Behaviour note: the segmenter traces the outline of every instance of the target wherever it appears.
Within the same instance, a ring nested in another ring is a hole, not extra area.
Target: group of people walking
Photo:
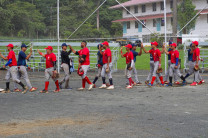
[[[150,71],[146,80],[145,84],[151,87],[154,85],[155,79],[157,84],[161,87],[167,86],[168,87],[173,86],[173,78],[176,84],[180,84],[177,78],[179,76],[182,81],[182,85],[186,85],[186,80],[190,75],[194,74],[194,80],[191,86],[201,85],[201,84],[205,83],[201,76],[196,68],[200,66],[200,50],[197,45],[199,45],[197,41],[193,41],[188,52],[189,67],[189,71],[185,77],[180,73],[179,52],[175,49],[177,48],[177,44],[170,42],[168,51],[164,45],[161,52],[158,48],[158,42],[151,42],[151,48],[148,52],[141,43],[139,52],[136,51],[138,45],[134,44],[129,44],[125,46],[127,52],[123,53],[123,46],[120,51],[122,58],[126,58],[126,63],[125,74],[127,82],[126,89],[130,89],[134,86],[143,84],[138,79],[137,71],[135,65],[137,56],[141,56],[142,52],[150,54]],[[112,73],[112,55],[110,47],[107,41],[97,45],[98,51],[97,55],[98,59],[97,65],[98,71],[92,83],[88,78],[87,74],[90,64],[90,52],[87,46],[87,42],[82,40],[81,45],[81,50],[77,51],[72,48],[73,47],[64,43],[62,44],[61,59],[61,66],[64,72],[64,76],[60,82],[58,79],[58,73],[56,68],[57,64],[56,56],[53,52],[53,47],[51,46],[46,47],[46,52],[45,54],[37,50],[40,55],[45,58],[46,62],[45,77],[45,88],[39,92],[44,93],[48,93],[49,81],[51,77],[55,83],[56,87],[55,92],[60,92],[60,89],[72,89],[69,85],[70,71],[73,66],[69,57],[70,54],[73,53],[79,57],[78,68],[77,74],[82,77],[82,86],[77,90],[85,90],[86,84],[87,82],[89,86],[87,90],[91,90],[96,87],[96,83],[100,76],[102,79],[102,85],[98,88],[110,90],[114,89]],[[24,43],[21,47],[21,51],[19,52],[18,63],[16,59],[15,53],[13,50],[14,46],[10,43],[7,47],[9,53],[7,57],[5,57],[0,53],[1,58],[8,61],[3,67],[4,68],[8,67],[6,75],[6,89],[1,89],[3,93],[10,93],[10,77],[15,82],[14,89],[15,92],[20,92],[21,90],[17,88],[17,84],[23,88],[22,93],[26,93],[29,89],[30,92],[36,91],[38,89],[36,87],[32,87],[27,72],[27,66],[26,61],[31,57],[32,53],[32,48],[30,48],[30,53],[27,55],[25,54],[27,47]],[[165,76],[165,80],[163,80],[162,73],[158,71],[161,67],[162,61],[161,54],[166,53],[168,56],[168,70]],[[20,80],[21,76],[25,81],[26,85]],[[134,72],[135,81],[133,81],[132,74]],[[109,80],[109,83],[106,83],[106,76]],[[63,86],[64,82],[66,84]],[[66,49],[69,47],[69,50]]]

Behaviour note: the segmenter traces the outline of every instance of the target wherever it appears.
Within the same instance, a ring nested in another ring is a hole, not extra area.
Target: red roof
[[[204,10],[199,14],[208,14],[208,9],[204,9],[206,10]]]
[[[153,19],[160,18],[164,18],[164,14],[157,14],[155,15],[141,16],[137,16],[138,19],[141,20]],[[129,18],[125,18],[113,21],[111,22],[120,22],[131,21],[135,21],[137,20],[133,17]],[[171,13],[167,13],[167,17],[172,17],[172,14]]]
[[[130,6],[142,4],[150,3],[164,1],[162,0],[132,0],[128,1],[121,4],[126,7],[126,6]],[[122,7],[122,6],[118,4],[119,5],[116,5],[109,8],[111,9],[117,9]]]

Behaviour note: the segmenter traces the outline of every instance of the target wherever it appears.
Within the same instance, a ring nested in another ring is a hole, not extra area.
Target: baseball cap
[[[199,44],[199,42],[197,41],[192,41],[192,44],[195,44],[197,47]]]
[[[192,43],[191,42],[190,47],[192,47]]]
[[[66,42],[65,44],[64,42],[62,45],[63,48],[63,46],[67,46]]]
[[[49,46],[44,49],[54,50],[53,49],[53,47],[51,46]]]
[[[177,47],[177,44],[176,43],[172,43],[171,46]]]
[[[157,45],[159,44],[155,41],[150,43],[152,44],[151,45],[159,46]]]
[[[101,44],[109,46],[109,43],[106,41]]]
[[[169,41],[169,45],[173,44],[173,42],[171,41]]]
[[[132,47],[137,47],[137,44],[134,44],[133,42]]]
[[[132,46],[133,45],[129,44],[124,47],[129,48],[130,48],[131,50]]]
[[[21,48],[25,47],[25,48],[29,47],[25,44],[23,44],[22,43]]]
[[[14,47],[13,44],[8,44],[7,47],[9,47],[13,48]]]
[[[102,47],[103,47],[103,44],[98,44],[97,47],[99,50],[99,46]]]

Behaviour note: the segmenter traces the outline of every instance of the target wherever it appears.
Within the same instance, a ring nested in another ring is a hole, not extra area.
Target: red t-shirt
[[[193,61],[196,61],[197,59],[197,55],[199,58],[200,61],[200,50],[201,49],[197,48],[193,51]]]
[[[159,49],[153,50],[155,49],[153,49],[149,50],[149,53],[152,54],[154,62],[159,61],[159,57],[161,57],[161,53]]]
[[[103,64],[104,64],[108,63],[108,57],[110,57],[110,64],[112,60],[112,57],[110,48],[107,48],[103,53]]]
[[[46,68],[49,68],[54,67],[53,61],[54,63],[56,60],[56,55],[53,53],[50,54],[46,54],[45,56],[46,60]]]
[[[7,57],[9,62],[9,59],[12,59],[12,63],[8,65],[10,66],[8,67],[17,66],[17,61],[16,60],[15,53],[12,49],[8,54],[8,55]]]
[[[132,63],[131,62],[131,60],[134,60],[133,52],[129,51],[131,52],[127,52],[122,56],[126,57],[126,64]]]
[[[81,65],[90,65],[89,53],[89,49],[86,47],[84,48],[79,51],[78,50],[79,56],[85,55],[86,57],[84,61],[84,62],[81,63]],[[80,62],[80,61],[79,60],[79,62]]]
[[[179,53],[176,49],[175,51],[170,51],[169,53],[171,56],[171,63],[174,64],[176,63],[176,58],[179,58]]]

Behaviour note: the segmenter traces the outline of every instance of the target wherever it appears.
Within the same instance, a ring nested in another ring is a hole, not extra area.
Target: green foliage
[[[178,45],[177,49],[179,50],[183,50],[184,49],[184,45],[183,44],[179,44],[181,45]]]
[[[188,22],[196,15],[197,11],[195,11],[196,6],[192,4],[192,0],[183,0],[185,1],[181,2],[177,9],[178,11],[178,22],[180,27],[184,27],[187,23]],[[196,21],[197,18],[196,18],[185,28],[184,28],[183,32],[184,34],[188,34],[189,33],[191,29],[195,27]]]
[[[156,41],[157,43],[158,41],[159,47],[162,47],[164,40],[164,34],[154,33],[155,34],[151,34],[151,36],[150,41],[152,42]]]

